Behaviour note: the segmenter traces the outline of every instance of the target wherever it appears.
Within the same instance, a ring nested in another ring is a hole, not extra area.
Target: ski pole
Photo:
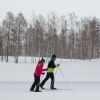
[[[58,70],[58,66],[55,72],[55,77],[56,75]]]
[[[68,82],[65,77],[61,69],[59,68],[60,71],[64,80],[65,80],[66,85],[67,83],[67,85],[69,89],[69,85]]]

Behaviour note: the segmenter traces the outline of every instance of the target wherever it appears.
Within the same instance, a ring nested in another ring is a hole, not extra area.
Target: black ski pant
[[[39,91],[40,80],[40,76],[34,76],[34,81],[30,89],[30,91],[35,91]],[[35,89],[36,90],[34,90],[34,89]]]
[[[51,79],[51,83],[50,88],[54,88],[54,73],[47,73],[46,77],[45,78],[41,83],[40,85],[41,87],[44,86],[45,82],[50,78]]]

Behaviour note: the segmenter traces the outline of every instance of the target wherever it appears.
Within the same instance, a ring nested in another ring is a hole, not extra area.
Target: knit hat
[[[52,58],[56,58],[56,55],[52,55]]]
[[[45,58],[44,60],[43,56],[41,60],[45,63]]]

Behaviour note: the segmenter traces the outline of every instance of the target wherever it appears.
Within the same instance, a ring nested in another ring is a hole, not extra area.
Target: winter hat
[[[51,61],[55,61],[56,59],[56,55],[52,55],[50,62]]]
[[[52,58],[56,58],[56,55],[52,55]]]
[[[45,63],[45,58],[44,60],[43,56],[41,60]]]

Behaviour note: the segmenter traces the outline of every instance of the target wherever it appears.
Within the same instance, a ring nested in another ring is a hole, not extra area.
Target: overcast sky
[[[1,21],[5,16],[8,11],[9,11],[13,12],[16,16],[17,13],[22,12],[27,19],[31,18],[32,16],[33,10],[35,14],[39,14],[46,15],[46,14],[51,12],[51,11],[55,12],[58,16],[65,14],[63,15],[68,15],[68,13],[70,13],[75,12],[77,16],[83,16],[81,17],[87,16],[85,17],[90,16],[95,16],[99,18],[100,18],[100,0],[0,0],[0,23]]]

